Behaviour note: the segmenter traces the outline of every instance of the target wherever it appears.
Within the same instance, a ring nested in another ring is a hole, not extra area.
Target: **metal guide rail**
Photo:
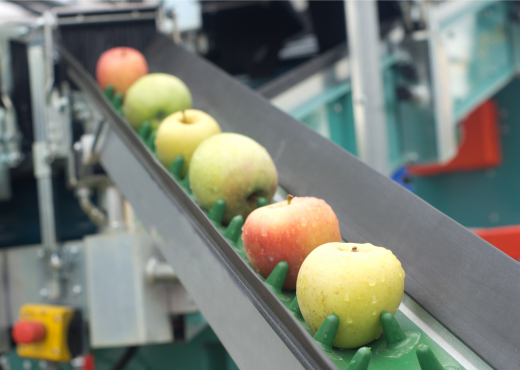
[[[281,186],[297,196],[314,196],[324,199],[337,213],[343,238],[351,242],[369,242],[391,249],[406,270],[405,291],[456,336],[494,368],[515,369],[520,361],[516,346],[520,338],[520,323],[514,311],[520,304],[520,287],[513,283],[520,278],[520,265],[392,181],[378,174],[346,152],[273,107],[268,102],[206,62],[176,46],[164,36],[158,35],[144,52],[152,72],[164,72],[176,75],[188,85],[194,98],[194,106],[207,112],[219,122],[224,131],[238,132],[257,140],[271,153],[278,169]],[[113,109],[92,78],[66,50],[61,48],[61,53],[68,65],[68,76],[85,93],[108,119],[97,146],[101,163],[154,236],[165,241],[164,254],[239,367],[250,368],[334,368],[334,362],[319,348],[299,322],[245,262],[218,229],[152,154],[129,125]]]

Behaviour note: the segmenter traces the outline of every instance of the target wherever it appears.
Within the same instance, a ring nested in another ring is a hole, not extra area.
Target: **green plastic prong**
[[[225,210],[226,206],[226,203],[224,199],[218,199],[208,213],[208,218],[218,224],[221,224]]]
[[[293,313],[297,318],[303,318],[301,312],[298,301],[296,295],[295,297],[289,306],[289,311]]]
[[[332,315],[327,316],[315,334],[314,339],[325,352],[332,353],[332,346],[334,342],[336,334],[339,324],[339,318],[334,314],[330,314]]]
[[[123,95],[119,92],[118,92],[114,94],[111,100],[112,105],[117,109],[115,110],[120,110],[120,109],[122,105]]]
[[[186,174],[186,175],[182,181],[181,180],[180,184],[189,194],[191,194],[190,184],[189,175],[190,174]]]
[[[104,92],[106,97],[111,101],[114,94],[114,86],[112,85],[108,85]]]
[[[387,344],[387,348],[391,349],[394,348],[404,341],[408,339],[404,332],[395,318],[391,313],[383,311],[380,316],[380,320],[383,330]]]
[[[281,294],[282,287],[286,278],[289,268],[289,264],[285,261],[280,261],[275,267],[269,275],[265,282],[268,287],[276,294]]]
[[[147,141],[146,140],[150,134],[151,129],[151,125],[150,122],[146,121],[141,125],[141,126],[138,131],[138,135],[143,141]]]
[[[152,131],[147,140],[146,144],[149,149],[153,152],[155,152],[155,143],[154,143],[157,131],[155,130],[153,131]]]
[[[426,345],[421,344],[417,349],[416,353],[419,363],[421,370],[444,370],[444,368],[434,354],[430,348]]]
[[[371,359],[371,349],[367,347],[361,347],[356,353],[349,364],[347,368],[347,370],[367,370]]]
[[[236,243],[240,237],[242,233],[242,227],[244,223],[243,216],[239,215],[237,215],[232,219],[224,233],[224,236],[231,241],[231,242]]]
[[[269,205],[269,203],[267,199],[263,197],[258,197],[257,200],[257,205],[260,209],[260,207],[265,207],[263,206]]]
[[[178,181],[181,181],[181,175],[184,164],[184,159],[182,155],[178,155],[174,160],[171,165],[169,169],[169,173]]]

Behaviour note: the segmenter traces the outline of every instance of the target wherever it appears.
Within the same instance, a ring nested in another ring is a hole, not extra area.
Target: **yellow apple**
[[[358,348],[380,337],[382,330],[380,318],[382,310],[395,314],[401,301],[404,290],[404,278],[405,274],[400,262],[390,250],[370,244],[342,243],[329,243],[316,248],[304,261],[298,274],[296,291],[298,303],[303,317],[314,334],[328,315],[335,313],[339,318],[340,322],[333,345],[338,348]]]
[[[158,129],[155,139],[155,147],[158,158],[165,167],[169,168],[177,156],[182,155],[184,158],[184,165],[181,176],[185,176],[187,174],[192,155],[201,142],[213,135],[220,133],[221,129],[216,120],[206,113],[202,111],[193,109],[186,109],[172,114],[163,120]]]

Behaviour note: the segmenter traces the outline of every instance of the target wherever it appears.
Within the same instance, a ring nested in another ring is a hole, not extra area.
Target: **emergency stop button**
[[[46,332],[45,327],[41,322],[37,321],[18,321],[14,326],[12,330],[12,334],[14,341],[18,344],[28,344],[38,342],[43,340],[45,336]]]

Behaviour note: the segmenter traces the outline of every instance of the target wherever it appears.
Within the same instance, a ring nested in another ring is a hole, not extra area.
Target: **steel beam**
[[[349,57],[351,65],[351,77],[357,150],[359,158],[371,167],[384,175],[389,175],[388,152],[388,141],[382,71],[380,64],[381,56],[379,34],[379,26],[376,1],[370,0],[359,1],[353,0],[345,0]]]

